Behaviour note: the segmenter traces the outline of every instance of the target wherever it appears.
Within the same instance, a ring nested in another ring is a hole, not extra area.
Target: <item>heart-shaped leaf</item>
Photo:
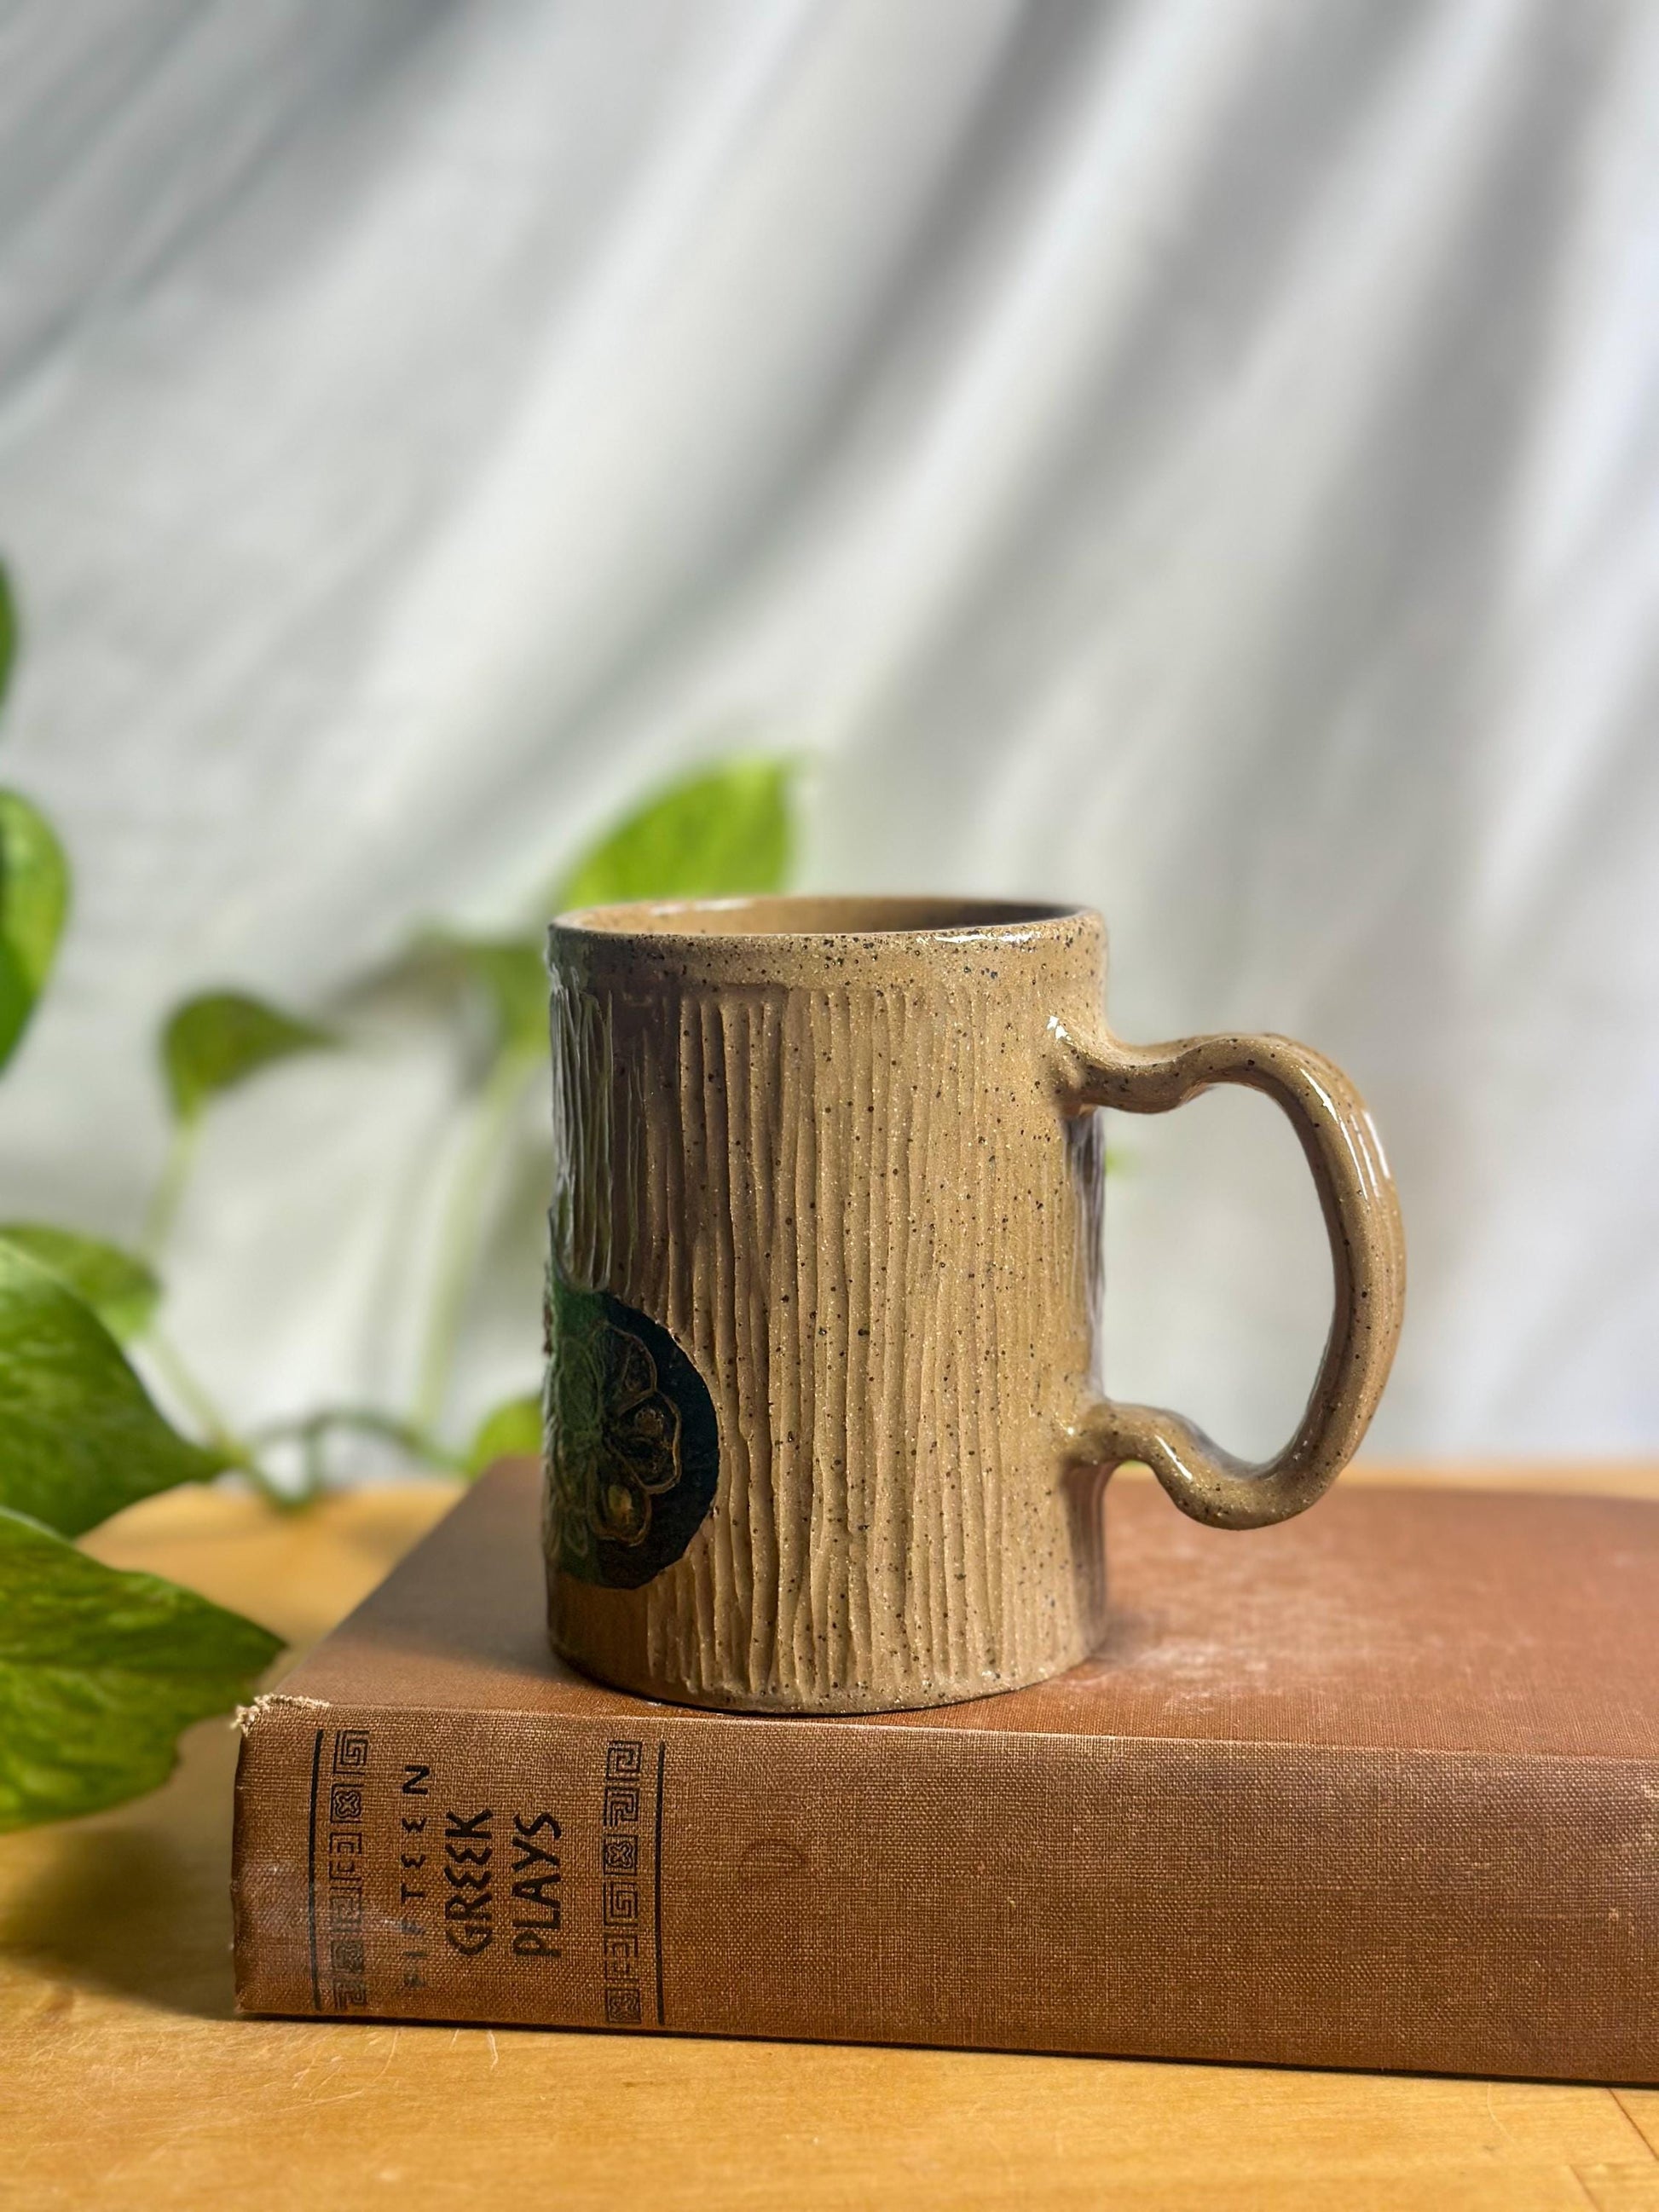
[[[0,1242],[0,1505],[28,1515],[67,1535],[77,1534],[143,1497],[188,1481],[210,1480],[230,1464],[225,1457],[185,1441],[162,1419],[103,1322],[58,1277],[21,1251]]]
[[[68,907],[70,874],[64,852],[52,828],[38,810],[15,793],[0,790],[0,1066],[10,1057],[27,1026],[52,966]]]
[[[246,994],[222,992],[201,995],[180,1005],[168,1018],[161,1040],[162,1058],[173,1109],[181,1122],[193,1121],[216,1095],[242,1082],[270,1064],[299,1053],[326,1048],[335,1042],[329,1032]]]
[[[638,900],[720,896],[779,890],[788,879],[793,856],[794,763],[787,760],[735,759],[677,782],[647,801],[586,854],[559,885],[555,903],[562,909]]]
[[[229,1710],[246,1698],[282,1646],[264,1628],[153,1575],[111,1570],[24,1515],[0,1510],[0,1831],[88,1813],[152,1789],[166,1779],[176,1761],[176,1736],[190,1723]]]
[[[543,1449],[543,1409],[539,1395],[529,1395],[503,1402],[486,1416],[477,1429],[466,1454],[465,1468],[468,1474],[479,1474],[497,1460],[504,1457],[539,1456]]]
[[[91,1307],[116,1340],[125,1343],[142,1334],[152,1318],[161,1294],[161,1284],[151,1268],[139,1257],[106,1242],[45,1224],[20,1223],[0,1225],[0,1239],[45,1267]]]

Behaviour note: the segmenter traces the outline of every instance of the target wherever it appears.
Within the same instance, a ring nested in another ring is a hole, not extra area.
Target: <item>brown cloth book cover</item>
[[[246,1717],[238,1783],[234,1887],[239,2004],[246,2011],[909,2043],[1638,2081],[1659,2081],[1659,1505],[1596,1498],[1354,1486],[1291,1523],[1245,1535],[1203,1529],[1144,1482],[1115,1482],[1106,1505],[1114,1628],[1097,1661],[1036,1688],[952,1708],[872,1717],[783,1720],[691,1711],[599,1688],[556,1662],[544,1643],[537,1471],[514,1464],[489,1474],[358,1610]]]

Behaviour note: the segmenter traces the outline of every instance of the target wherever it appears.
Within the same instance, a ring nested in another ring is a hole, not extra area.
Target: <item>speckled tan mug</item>
[[[546,1538],[551,1641],[578,1668],[635,1692],[697,1705],[781,1713],[868,1711],[957,1701],[1038,1680],[1087,1656],[1103,1631],[1101,1487],[1115,1463],[1146,1461],[1183,1511],[1227,1528],[1273,1522],[1314,1503],[1358,1448],[1387,1376],[1401,1316],[1404,1247],[1392,1183],[1364,1105],[1333,1064],[1284,1037],[1221,1035],[1145,1048],[1116,1042],[1103,1025],[1104,928],[1092,911],[941,900],[800,897],[600,908],[562,916],[549,933],[556,1159],[548,1300]],[[1176,1413],[1106,1401],[1097,1386],[1103,1155],[1098,1108],[1163,1112],[1219,1082],[1261,1090],[1287,1111],[1310,1164],[1330,1232],[1335,1316],[1305,1416],[1285,1450],[1261,1467],[1236,1462]]]

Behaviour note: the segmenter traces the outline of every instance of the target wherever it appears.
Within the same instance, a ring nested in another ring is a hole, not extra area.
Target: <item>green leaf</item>
[[[0,1510],[0,1831],[88,1813],[149,1790],[164,1781],[176,1762],[176,1737],[185,1726],[240,1704],[282,1648],[278,1638],[254,1623],[152,1575],[110,1569],[23,1515]]]
[[[496,1460],[505,1457],[539,1455],[543,1449],[543,1409],[539,1395],[529,1395],[505,1401],[486,1416],[477,1429],[465,1455],[465,1471],[473,1476],[482,1473]]]
[[[49,973],[69,906],[70,873],[64,851],[49,823],[34,807],[15,793],[0,790],[0,1066],[5,1064],[22,1036]]]
[[[161,1296],[161,1283],[150,1267],[139,1257],[110,1243],[48,1224],[21,1223],[0,1225],[0,1239],[45,1267],[91,1307],[117,1340],[125,1343],[142,1334],[151,1319]]]
[[[540,943],[531,939],[470,938],[454,933],[434,931],[423,941],[424,948],[441,958],[457,963],[489,998],[496,1018],[501,1049],[541,1057],[548,1049],[548,977]]]
[[[203,994],[179,1006],[167,1020],[161,1041],[161,1054],[173,1108],[180,1121],[192,1121],[216,1095],[244,1081],[265,1066],[296,1054],[332,1047],[335,1039],[325,1030],[239,992]]]
[[[555,903],[562,909],[645,899],[719,896],[780,890],[788,880],[794,844],[793,799],[794,763],[771,759],[737,759],[691,776],[665,789],[627,817],[580,859],[558,888]]]
[[[210,1480],[231,1462],[180,1437],[160,1415],[102,1321],[58,1277],[21,1252],[0,1242],[0,1506],[27,1514],[67,1535],[77,1534],[142,1498],[188,1481]]]
[[[19,631],[15,599],[8,570],[3,563],[0,562],[0,702],[3,702],[9,687],[15,656]]]

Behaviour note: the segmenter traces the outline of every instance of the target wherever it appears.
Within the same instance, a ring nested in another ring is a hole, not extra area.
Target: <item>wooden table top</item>
[[[747,2208],[1127,2206],[1146,2212],[1194,2207],[1397,2208],[1659,2212],[1659,2091],[1102,2060],[360,2023],[239,2021],[232,2018],[228,1880],[234,1731],[218,1721],[192,1730],[174,1779],[150,1797],[82,1821],[0,1839],[0,2206],[246,2208],[267,2212],[404,2203],[417,2208]],[[437,1483],[358,1492],[286,1517],[229,1490],[173,1494],[135,1510],[88,1541],[112,1564],[152,1568],[258,1615],[302,1644],[337,1619],[438,1516],[452,1492]],[[1442,1480],[1498,1474],[1518,1484],[1659,1497],[1659,1466],[1366,1470],[1345,1480]]]

